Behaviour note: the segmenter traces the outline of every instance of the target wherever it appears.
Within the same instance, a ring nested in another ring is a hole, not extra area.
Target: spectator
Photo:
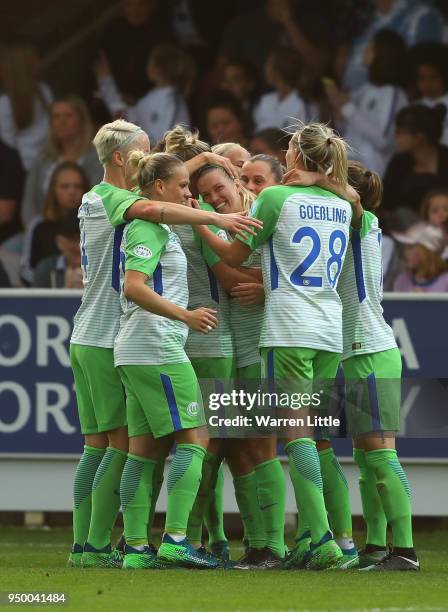
[[[243,109],[248,115],[252,115],[253,109],[259,97],[259,81],[257,73],[253,66],[247,62],[235,59],[229,61],[223,69],[223,76],[221,84],[222,90],[227,91],[235,97],[240,103]]]
[[[39,62],[35,49],[30,44],[16,44],[5,48],[2,52],[1,71],[1,79],[4,90],[4,94],[0,96],[0,139],[9,146],[17,149],[21,157],[24,168],[29,170],[46,139],[48,128],[48,112],[52,99],[52,94],[48,86],[38,80]]]
[[[432,108],[442,103],[448,109],[448,46],[439,44],[426,44],[418,46],[412,50],[414,61],[416,86],[419,97],[416,102],[418,104],[423,104]],[[441,140],[441,144],[448,145],[448,112],[446,113],[443,132]]]
[[[89,187],[88,177],[82,167],[71,161],[66,161],[57,166],[51,177],[47,195],[44,204],[42,217],[37,217],[28,228],[22,262],[22,277],[28,283],[32,281],[34,270],[39,262],[46,258],[60,253],[56,240],[58,223],[73,211],[78,209],[84,193],[88,191]]]
[[[91,143],[93,135],[92,125],[86,105],[81,99],[74,96],[71,96],[54,101],[51,108],[50,123],[50,132],[46,145],[35,161],[26,179],[24,197],[22,205],[22,220],[26,227],[34,217],[42,214],[42,208],[52,172],[60,162],[67,161],[77,162],[83,167],[88,178],[88,188],[101,181],[103,174],[103,169],[98,160],[96,152]]]
[[[326,86],[329,99],[341,128],[356,157],[369,168],[382,176],[387,164],[394,151],[393,123],[396,113],[407,104],[407,97],[402,88],[406,84],[407,58],[406,48],[400,36],[388,30],[382,30],[377,33],[366,48],[364,61],[369,70],[369,82],[352,94],[344,92],[331,83]]]
[[[396,118],[396,145],[398,153],[391,159],[387,168],[384,179],[384,195],[383,202],[385,211],[390,212],[405,206],[415,212],[419,211],[422,200],[429,191],[436,188],[448,188],[448,148],[439,144],[446,109],[442,105],[432,109],[422,105],[414,105],[401,109]]]
[[[411,226],[405,233],[393,232],[393,238],[403,245],[403,254],[407,270],[397,276],[393,287],[393,291],[412,292],[426,292],[431,293],[448,291],[448,263],[442,259],[441,255],[445,242],[445,238],[442,230],[426,222],[421,222]]]
[[[17,151],[0,141],[0,245],[8,239],[21,231],[20,205],[22,198],[23,186],[25,177],[20,156]]]
[[[257,197],[264,188],[281,184],[284,169],[277,158],[270,155],[262,154],[253,156],[244,163],[241,172],[240,180],[243,185]]]
[[[190,57],[177,45],[166,43],[158,46],[152,51],[147,64],[147,78],[155,84],[151,89],[132,106],[128,106],[118,90],[105,57],[98,61],[96,68],[100,92],[111,114],[116,116],[125,114],[126,119],[137,124],[149,135],[151,142],[155,143],[162,139],[165,132],[178,124],[189,125],[190,119],[185,97],[191,93],[195,72],[195,67]]]
[[[236,57],[256,67],[259,77],[262,77],[264,65],[272,47],[272,40],[279,44],[283,44],[287,42],[286,28],[278,21],[278,0],[264,0],[263,7],[250,7],[232,21],[225,30],[222,37],[217,64],[220,69],[229,59]]]
[[[237,143],[223,143],[212,146],[212,152],[223,157],[225,157],[230,160],[230,161],[239,175],[244,164],[250,157],[250,153],[243,147]]]
[[[80,239],[79,223],[76,210],[62,219],[57,225],[55,236],[56,245],[60,254],[51,256],[42,260],[37,266],[35,270],[32,285],[33,287],[48,288],[68,288],[79,289],[83,288],[82,277],[80,249],[79,243]]]
[[[240,104],[232,95],[227,92],[219,91],[209,100],[206,111],[206,126],[208,134],[212,143],[217,144],[224,142],[233,142],[246,146],[248,142],[249,121]]]
[[[11,286],[10,278],[9,277],[1,260],[0,262],[0,288],[10,288]]]
[[[107,25],[101,38],[99,47],[104,53],[108,61],[112,75],[124,100],[127,105],[134,105],[148,90],[147,72],[147,59],[154,47],[161,43],[171,40],[173,35],[169,20],[169,14],[165,3],[161,0],[122,0],[122,13],[117,19]]]
[[[254,123],[257,130],[261,130],[272,127],[285,128],[297,119],[306,122],[313,118],[317,120],[316,110],[308,106],[303,98],[299,94],[298,90],[302,69],[302,59],[295,51],[281,48],[271,52],[266,62],[265,71],[266,83],[275,90],[262,96],[254,111]]]
[[[286,166],[285,154],[288,148],[289,138],[285,132],[277,128],[268,128],[254,134],[250,142],[250,150],[255,154],[262,154],[271,155],[277,158],[283,166]]]
[[[368,73],[363,61],[365,49],[379,30],[386,29],[391,30],[400,35],[408,46],[413,46],[420,43],[429,42],[441,42],[444,34],[444,20],[438,10],[418,0],[375,0],[376,12],[370,24],[358,38],[354,41],[351,53],[347,63],[344,78],[344,86],[350,90],[357,89],[367,81]]]
[[[442,258],[446,260],[448,259],[448,189],[435,189],[426,195],[422,203],[420,214],[422,220],[442,229],[445,237],[445,248],[442,254]]]

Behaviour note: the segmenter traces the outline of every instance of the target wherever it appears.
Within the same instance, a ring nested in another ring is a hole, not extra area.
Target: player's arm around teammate
[[[125,528],[126,552],[123,568],[151,568],[174,564],[192,567],[217,567],[218,561],[193,549],[185,537],[189,517],[199,485],[202,465],[208,440],[198,382],[184,349],[188,328],[207,333],[217,325],[212,309],[202,308],[187,312],[188,292],[186,280],[186,260],[177,237],[167,226],[135,220],[126,227],[123,237],[122,249],[126,259],[122,291],[123,316],[115,344],[115,361],[127,391],[127,411],[130,442],[128,459],[124,468],[120,489]],[[142,194],[162,202],[168,200],[182,204],[190,197],[188,173],[183,163],[173,155],[160,153],[152,155],[136,152],[129,156],[130,163],[136,170],[137,181]],[[153,441],[173,436],[176,443],[176,450],[168,473],[168,503],[163,541],[156,559],[147,545],[147,524],[151,493],[152,473],[156,462],[151,453]]]

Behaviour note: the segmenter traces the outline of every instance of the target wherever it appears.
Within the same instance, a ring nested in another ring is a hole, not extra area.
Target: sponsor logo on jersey
[[[187,407],[186,411],[189,416],[195,417],[198,415],[199,411],[199,406],[198,402],[191,402]]]
[[[146,258],[148,259],[152,257],[152,251],[147,247],[143,245],[139,245],[134,248],[134,253],[137,257]]]
[[[227,233],[223,230],[219,230],[216,235],[221,239],[225,241],[228,241],[228,237]]]

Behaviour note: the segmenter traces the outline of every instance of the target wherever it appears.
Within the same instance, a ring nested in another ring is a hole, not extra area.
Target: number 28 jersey
[[[261,246],[262,270],[266,297],[263,323],[260,341],[260,347],[305,347],[334,352],[342,352],[342,305],[336,288],[347,249],[352,211],[349,203],[326,190],[316,187],[275,186],[265,189],[253,204],[251,211],[252,217],[263,221],[263,229],[256,235],[246,239],[238,237],[253,250]]]

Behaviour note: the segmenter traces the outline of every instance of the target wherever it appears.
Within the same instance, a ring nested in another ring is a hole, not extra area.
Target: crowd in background
[[[28,42],[11,42],[0,50],[0,287],[16,286],[81,288],[82,281],[77,210],[83,193],[102,179],[102,170],[91,142],[100,124],[122,116],[145,129],[154,148],[167,130],[178,124],[199,128],[201,137],[212,144],[237,143],[251,154],[267,154],[285,163],[289,127],[297,120],[330,122],[349,141],[353,156],[384,178],[384,197],[378,213],[384,233],[383,245],[385,289],[400,291],[448,291],[448,21],[435,3],[418,0],[313,0],[252,0],[215,3],[198,0],[122,0],[122,15],[104,25],[90,56],[95,60],[84,67],[91,90],[58,92],[40,71],[39,50]]]

